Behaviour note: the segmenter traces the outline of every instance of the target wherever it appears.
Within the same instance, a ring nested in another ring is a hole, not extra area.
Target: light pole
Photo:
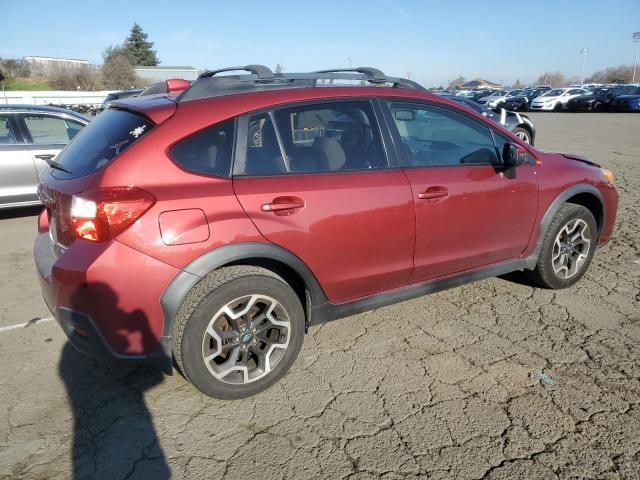
[[[633,40],[636,44],[636,49],[635,54],[634,65],[632,83],[635,83],[636,72],[636,68],[638,57],[638,48],[640,45],[640,32],[636,32],[634,33],[633,34]]]
[[[581,54],[583,58],[582,67],[581,81],[581,85],[584,84],[584,75],[586,60],[586,58],[589,52],[588,48],[583,48],[580,50],[580,54]]]

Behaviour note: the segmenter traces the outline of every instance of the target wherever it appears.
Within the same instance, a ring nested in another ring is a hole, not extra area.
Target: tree
[[[466,79],[464,76],[460,76],[450,82],[447,88],[448,90],[459,89],[460,89],[462,84],[466,83]]]
[[[275,68],[275,73],[281,74],[279,73],[284,73],[284,68],[282,64],[278,63]]]
[[[586,82],[601,83],[609,83],[613,82],[630,83],[632,82],[633,72],[633,65],[620,65],[615,67],[609,67],[603,70],[597,71],[587,78]]]
[[[56,89],[63,90],[73,90],[77,89],[84,90],[99,90],[103,88],[102,76],[96,66],[82,65],[78,67],[69,67],[59,66],[53,67],[49,75],[50,84]]]
[[[570,82],[566,78],[561,72],[546,72],[541,75],[535,80],[534,84],[549,85],[558,87],[567,86]]]
[[[136,75],[130,60],[125,51],[123,46],[110,46],[103,52],[104,62],[102,68],[102,77],[105,87],[109,89],[124,89],[129,88],[137,83]]]
[[[515,88],[523,88],[524,85],[523,84],[519,79],[517,79],[515,84],[514,85]]]
[[[160,62],[156,55],[156,51],[152,49],[154,43],[147,40],[148,36],[137,23],[134,23],[129,35],[122,46],[126,54],[129,58],[130,62],[133,66],[157,66]]]

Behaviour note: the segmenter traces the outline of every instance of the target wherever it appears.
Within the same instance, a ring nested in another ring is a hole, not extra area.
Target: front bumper
[[[530,106],[530,110],[534,111],[538,110],[547,111],[553,111],[554,109],[554,105],[550,105],[548,106],[541,104],[533,104]]]

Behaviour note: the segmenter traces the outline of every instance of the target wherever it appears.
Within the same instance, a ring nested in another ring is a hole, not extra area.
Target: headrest
[[[338,141],[332,138],[326,137],[316,137],[313,144],[313,147],[321,151],[325,156],[330,171],[339,170],[344,166],[346,159],[344,150]]]

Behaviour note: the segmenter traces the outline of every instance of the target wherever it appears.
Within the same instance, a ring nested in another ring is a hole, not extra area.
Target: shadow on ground
[[[59,374],[65,385],[73,413],[72,478],[76,480],[85,479],[148,479],[161,480],[170,478],[170,471],[159,443],[153,421],[144,399],[145,392],[163,381],[163,374],[158,370],[145,367],[92,359],[78,352],[68,341],[63,349],[59,365]],[[127,323],[144,337],[150,334],[147,319],[141,311],[126,312],[119,310],[115,293],[103,284],[92,284],[87,289],[97,288],[103,300],[108,299],[110,305],[104,307],[108,317]],[[87,299],[77,292],[74,304]]]
[[[39,215],[43,208],[40,204],[39,206],[28,207],[7,209],[8,210],[0,210],[0,220],[9,219],[28,217]]]

